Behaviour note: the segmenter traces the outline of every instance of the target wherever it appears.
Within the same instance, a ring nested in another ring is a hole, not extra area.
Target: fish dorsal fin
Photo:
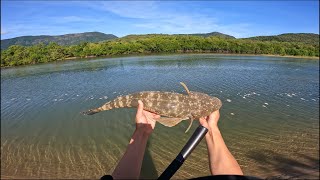
[[[183,120],[189,119],[187,118],[174,118],[166,117],[162,117],[158,119],[155,119],[155,120],[163,125],[168,127],[172,127],[176,125],[182,121]]]
[[[184,132],[187,133],[189,131],[192,125],[193,121],[193,119],[190,119],[190,123],[186,131]]]
[[[190,92],[188,88],[185,83],[181,82],[180,83],[184,88],[186,91],[189,96],[190,94]]]

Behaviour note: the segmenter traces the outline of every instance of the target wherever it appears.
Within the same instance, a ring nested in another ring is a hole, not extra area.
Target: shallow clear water
[[[227,145],[246,175],[265,177],[274,176],[287,177],[300,177],[313,174],[318,177],[319,159],[319,60],[310,60],[272,57],[205,55],[146,56],[83,60],[5,69],[1,70],[1,177],[48,178],[99,178],[105,174],[111,173],[124,152],[134,128],[135,109],[119,109],[99,113],[93,116],[83,116],[79,112],[101,105],[117,96],[147,90],[171,91],[183,93],[183,89],[178,82],[185,82],[191,91],[203,92],[219,98],[223,101],[219,125]],[[197,122],[193,124],[192,128],[186,135],[184,132],[189,122],[185,121],[172,128],[164,127],[159,123],[149,140],[142,171],[142,177],[148,178],[157,177],[177,155],[197,126]],[[176,174],[174,178],[189,178],[209,175],[207,152],[205,143],[203,140]]]

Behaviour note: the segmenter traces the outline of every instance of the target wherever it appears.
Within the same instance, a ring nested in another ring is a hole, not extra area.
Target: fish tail
[[[102,111],[110,110],[116,108],[136,107],[137,107],[138,103],[137,100],[133,100],[132,97],[132,95],[125,95],[127,96],[122,96],[118,97],[112,101],[107,103],[100,107],[95,109],[91,109],[85,112],[82,112],[82,114],[87,115],[92,115]]]
[[[101,108],[97,108],[95,109],[91,109],[87,111],[81,113],[84,115],[92,115],[97,113],[103,110],[99,109]]]
[[[98,108],[87,110],[89,111],[82,112],[82,114],[87,115],[92,115],[100,112],[103,111],[109,110],[114,108],[113,106],[113,102],[109,102],[107,103],[102,106]]]

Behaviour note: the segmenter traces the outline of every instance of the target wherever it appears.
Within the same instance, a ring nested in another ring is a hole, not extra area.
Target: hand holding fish
[[[172,127],[178,124],[184,120],[190,120],[190,124],[186,131],[187,132],[191,127],[193,120],[199,119],[201,117],[209,116],[213,112],[219,109],[222,105],[221,100],[203,93],[190,91],[184,83],[180,82],[184,89],[185,89],[186,93],[161,92],[159,91],[144,91],[140,92],[117,97],[113,100],[106,103],[100,107],[88,110],[82,114],[88,115],[92,115],[98,113],[102,111],[110,110],[116,108],[123,108],[138,107],[138,100],[142,101],[144,105],[142,105],[143,108],[139,111],[140,115],[139,116],[144,123],[150,124],[152,120],[151,132],[154,127],[155,121],[156,121],[163,125],[168,127]],[[156,119],[152,118],[156,114],[161,115]]]
[[[136,130],[138,131],[140,130],[148,135],[152,133],[152,132],[155,127],[156,121],[153,119],[157,119],[161,116],[154,113],[147,111],[143,109],[144,107],[143,102],[139,100],[138,102],[138,106],[136,116],[135,123],[136,121]]]
[[[199,120],[200,124],[208,129],[216,128],[218,127],[218,123],[220,116],[219,110],[217,110],[215,111],[208,116],[199,118]]]
[[[156,121],[162,124],[170,127],[174,126],[186,118],[183,117],[188,117],[192,120],[198,118],[201,125],[209,129],[209,133],[206,134],[206,139],[209,158],[209,165],[212,175],[224,175],[228,174],[233,175],[243,175],[242,171],[239,165],[228,149],[218,128],[218,123],[220,116],[219,110],[222,104],[220,100],[205,94],[197,92],[190,92],[184,83],[181,83],[184,87],[188,95],[186,95],[164,92],[143,92],[123,97],[119,97],[113,101],[107,103],[103,106],[95,109],[92,109],[84,113],[89,115],[114,108],[125,107],[137,107],[136,120],[136,130],[131,139],[126,151],[114,171],[112,175],[114,179],[138,179],[140,175],[144,153],[148,137],[153,131],[155,127]],[[163,118],[159,115],[168,116]],[[135,163],[133,167],[131,163]],[[191,123],[188,128],[190,128]]]

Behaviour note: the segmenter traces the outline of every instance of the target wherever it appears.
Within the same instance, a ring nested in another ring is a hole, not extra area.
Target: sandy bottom
[[[95,179],[99,178],[105,174],[111,174],[114,168],[124,152],[126,147],[125,143],[116,144],[112,141],[98,142],[93,139],[88,138],[77,143],[70,141],[63,144],[52,136],[47,143],[40,142],[33,144],[27,143],[35,139],[19,138],[8,140],[2,139],[1,150],[1,178],[12,179],[32,179],[36,178],[47,179],[73,178],[88,179]],[[237,160],[246,175],[264,178],[296,178],[319,179],[319,149],[315,146],[306,144],[301,140],[306,137],[291,138],[295,135],[288,135],[284,137],[274,137],[259,142],[255,145],[250,145],[255,139],[251,139],[236,141],[230,141],[230,136],[227,143],[231,151]],[[157,178],[175,157],[182,147],[183,143],[178,144],[173,142],[157,141],[166,137],[153,136],[148,144],[142,169],[141,178]],[[206,145],[204,139],[175,175],[174,178],[180,179],[191,178],[210,175],[208,164]],[[272,147],[271,144],[276,143],[275,139],[279,143],[283,143],[283,146]],[[181,141],[186,142],[186,137]],[[242,148],[238,147],[242,143]],[[266,149],[266,145],[271,146]]]

